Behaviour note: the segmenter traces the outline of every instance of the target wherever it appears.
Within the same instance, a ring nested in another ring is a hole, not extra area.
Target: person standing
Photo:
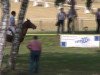
[[[58,19],[57,24],[57,33],[63,33],[64,31],[64,24],[66,16],[66,13],[64,12],[64,8],[60,8],[60,11],[57,15],[57,21]]]
[[[67,32],[70,33],[71,31],[71,23],[73,23],[73,22],[77,16],[77,13],[74,7],[72,6],[71,6],[67,14]]]
[[[96,32],[99,33],[100,33],[100,8],[98,8],[96,13],[95,13],[97,26]]]
[[[85,13],[90,13],[91,8],[92,6],[93,0],[86,0],[85,6],[86,4]]]
[[[33,36],[33,40],[31,40],[27,46],[27,47],[30,51],[30,74],[32,75],[34,73],[38,73],[39,63],[40,56],[42,48],[41,42],[38,40],[38,36]]]

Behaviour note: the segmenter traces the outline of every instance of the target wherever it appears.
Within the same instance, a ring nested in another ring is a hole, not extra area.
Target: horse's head
[[[36,29],[35,23],[34,25],[29,19],[26,19],[28,20],[23,23],[23,27],[27,28],[31,28]]]

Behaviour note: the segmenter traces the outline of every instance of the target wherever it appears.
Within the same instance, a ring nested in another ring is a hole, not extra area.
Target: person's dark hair
[[[37,40],[38,38],[38,36],[33,36],[33,39]]]
[[[14,11],[12,11],[11,14],[14,15],[17,13]]]
[[[61,7],[60,10],[64,10],[65,9]]]

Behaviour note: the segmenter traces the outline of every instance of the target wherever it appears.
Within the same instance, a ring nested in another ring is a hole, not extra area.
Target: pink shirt
[[[41,42],[37,40],[32,40],[28,45],[27,47],[33,51],[40,51],[41,49]]]

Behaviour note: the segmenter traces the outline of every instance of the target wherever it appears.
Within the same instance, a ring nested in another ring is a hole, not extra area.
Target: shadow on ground
[[[73,32],[69,32],[71,33],[66,32],[60,33],[63,34],[100,34],[100,33],[98,33],[95,31],[77,31]],[[57,34],[57,32],[47,31],[49,32],[43,31],[39,32],[34,32],[34,34]]]
[[[97,51],[95,54],[86,54],[70,53],[62,53],[56,52],[52,53],[51,51],[51,53],[47,52],[42,53],[40,62],[40,66],[39,73],[37,74],[32,74],[35,75],[100,75],[100,52]],[[8,69],[4,69],[3,74],[4,75],[29,75],[29,70],[28,72],[29,66],[28,68],[29,64],[29,55],[27,54],[22,54],[24,55],[19,55],[17,60],[17,64],[16,69],[15,71],[11,71]],[[6,59],[9,56],[5,56]]]

